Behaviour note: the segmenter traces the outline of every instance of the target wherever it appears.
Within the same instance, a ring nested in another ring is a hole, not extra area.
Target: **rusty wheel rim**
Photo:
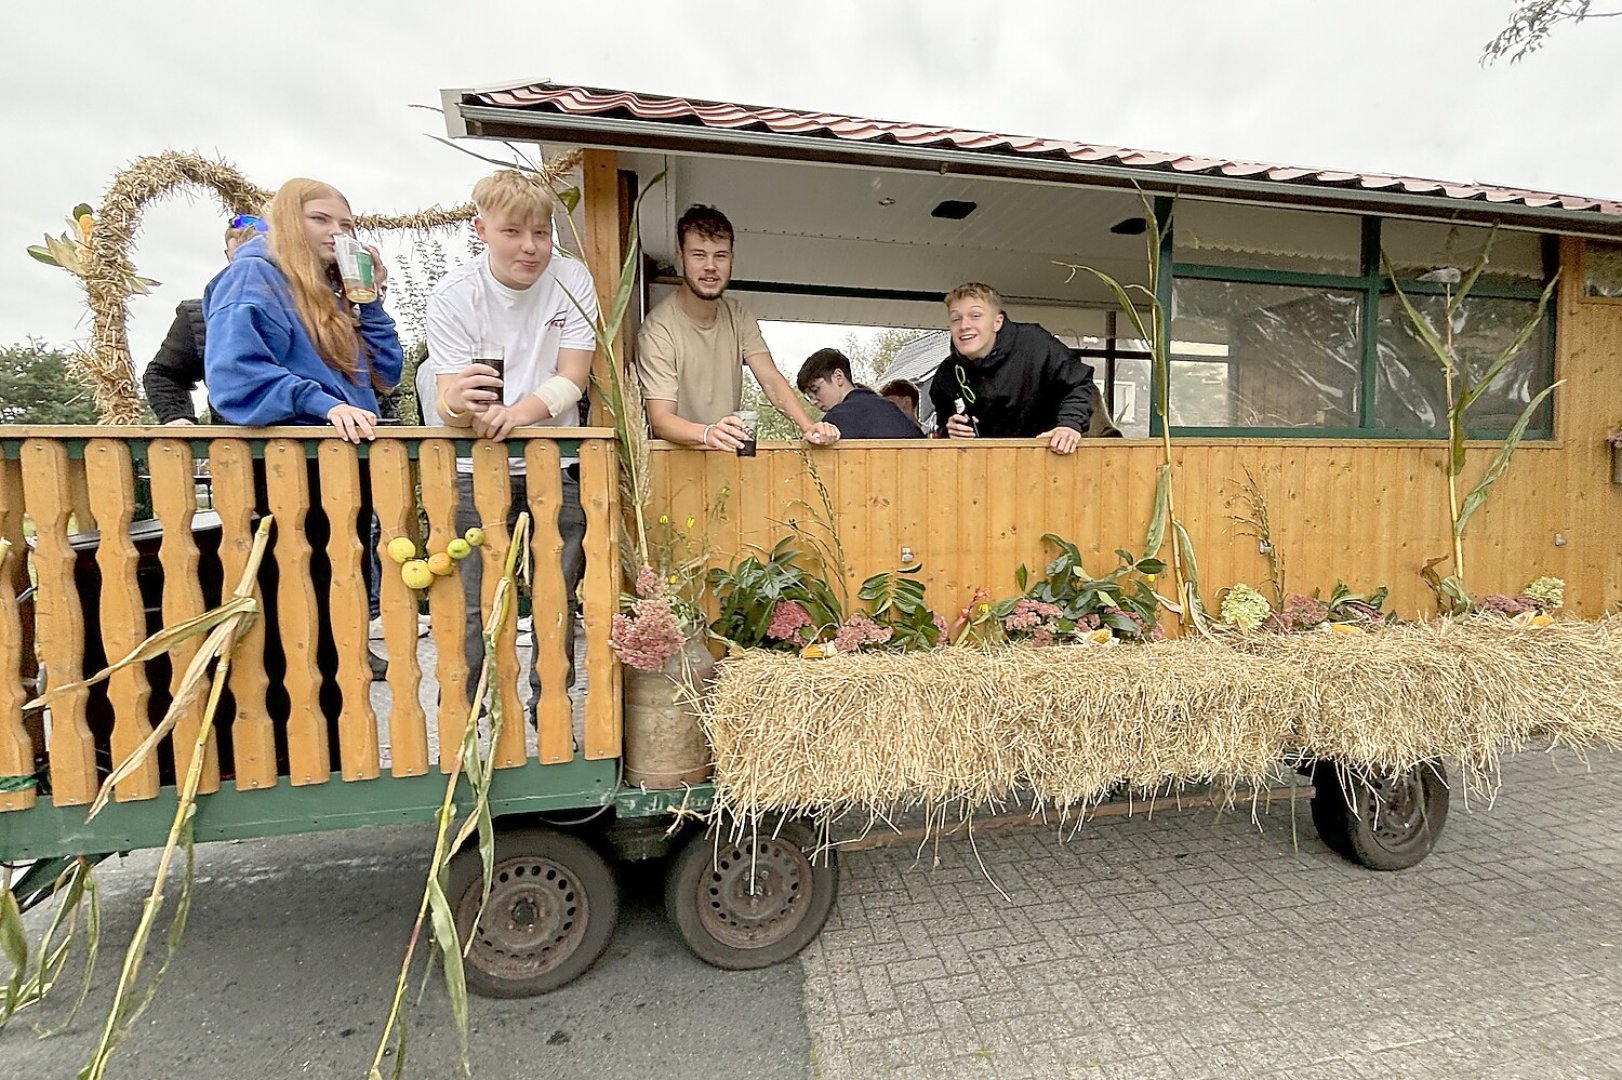
[[[572,872],[562,864],[544,857],[527,856],[498,861],[492,869],[491,890],[486,908],[473,932],[470,957],[480,968],[502,978],[517,980],[529,979],[558,967],[580,947],[591,917],[588,896]],[[476,913],[480,893],[476,886],[463,895],[457,921],[465,927]]]
[[[801,847],[786,838],[760,837],[752,858],[747,845],[723,843],[716,851],[698,882],[698,916],[705,931],[719,943],[734,949],[758,949],[768,947],[788,937],[798,927],[809,907],[813,869]]]

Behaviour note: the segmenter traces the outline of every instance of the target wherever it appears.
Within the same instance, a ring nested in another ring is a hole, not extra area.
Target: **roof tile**
[[[463,100],[495,107],[550,111],[581,116],[623,111],[640,120],[703,125],[720,129],[763,128],[781,134],[834,138],[857,142],[882,141],[917,147],[949,146],[964,151],[1015,156],[1061,157],[1084,163],[1117,163],[1128,168],[1186,173],[1209,173],[1333,187],[1356,187],[1372,191],[1393,191],[1540,208],[1553,206],[1622,217],[1622,202],[1498,186],[1335,170],[1322,170],[1094,145],[1079,142],[964,130],[780,108],[769,108],[543,82],[468,93]]]

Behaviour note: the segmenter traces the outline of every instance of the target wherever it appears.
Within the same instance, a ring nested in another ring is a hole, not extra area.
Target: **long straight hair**
[[[282,185],[269,204],[267,216],[270,225],[269,246],[274,260],[288,282],[296,312],[323,362],[353,383],[357,372],[361,343],[358,331],[347,311],[335,299],[332,273],[307,239],[304,220],[304,206],[315,199],[330,198],[349,206],[347,199],[331,185],[307,178],[293,178]]]

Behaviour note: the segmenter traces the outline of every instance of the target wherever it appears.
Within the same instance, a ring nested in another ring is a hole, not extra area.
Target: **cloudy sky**
[[[1622,19],[1569,27],[1522,64],[1480,68],[1476,58],[1510,13],[1509,0],[1147,0],[968,3],[957,0],[851,0],[608,4],[374,2],[85,2],[0,5],[0,143],[6,147],[0,204],[0,344],[32,336],[63,345],[89,333],[76,283],[24,254],[80,200],[97,202],[114,172],[138,156],[173,147],[226,158],[266,188],[296,174],[332,180],[360,211],[401,211],[461,201],[484,167],[425,138],[444,129],[439,117],[410,107],[437,103],[440,88],[550,78],[560,81],[1287,163],[1509,184],[1591,195],[1622,196],[1622,147],[1613,122],[1622,111]],[[202,197],[179,196],[147,213],[135,263],[165,286],[133,306],[132,347],[139,364],[152,354],[179,300],[196,294],[218,266],[220,211]]]

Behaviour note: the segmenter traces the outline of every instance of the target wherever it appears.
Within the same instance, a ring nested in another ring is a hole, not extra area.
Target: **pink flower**
[[[949,639],[949,628],[943,617],[938,613],[931,612],[932,621],[939,632],[939,641],[944,644]]]
[[[644,566],[637,576],[634,587],[637,596],[646,599],[657,595],[663,591],[663,583],[658,573],[651,567]]]
[[[836,633],[833,643],[836,650],[843,653],[855,652],[865,645],[887,643],[894,634],[890,627],[877,624],[865,614],[857,613],[850,617]]]
[[[798,601],[779,601],[774,606],[766,633],[769,638],[782,641],[792,640],[797,641],[803,640],[804,636],[800,631],[813,626],[813,622],[806,608]]]
[[[684,639],[681,623],[673,611],[671,597],[665,595],[637,600],[628,612],[614,615],[611,626],[610,641],[623,663],[640,670],[657,672],[681,650]]]

